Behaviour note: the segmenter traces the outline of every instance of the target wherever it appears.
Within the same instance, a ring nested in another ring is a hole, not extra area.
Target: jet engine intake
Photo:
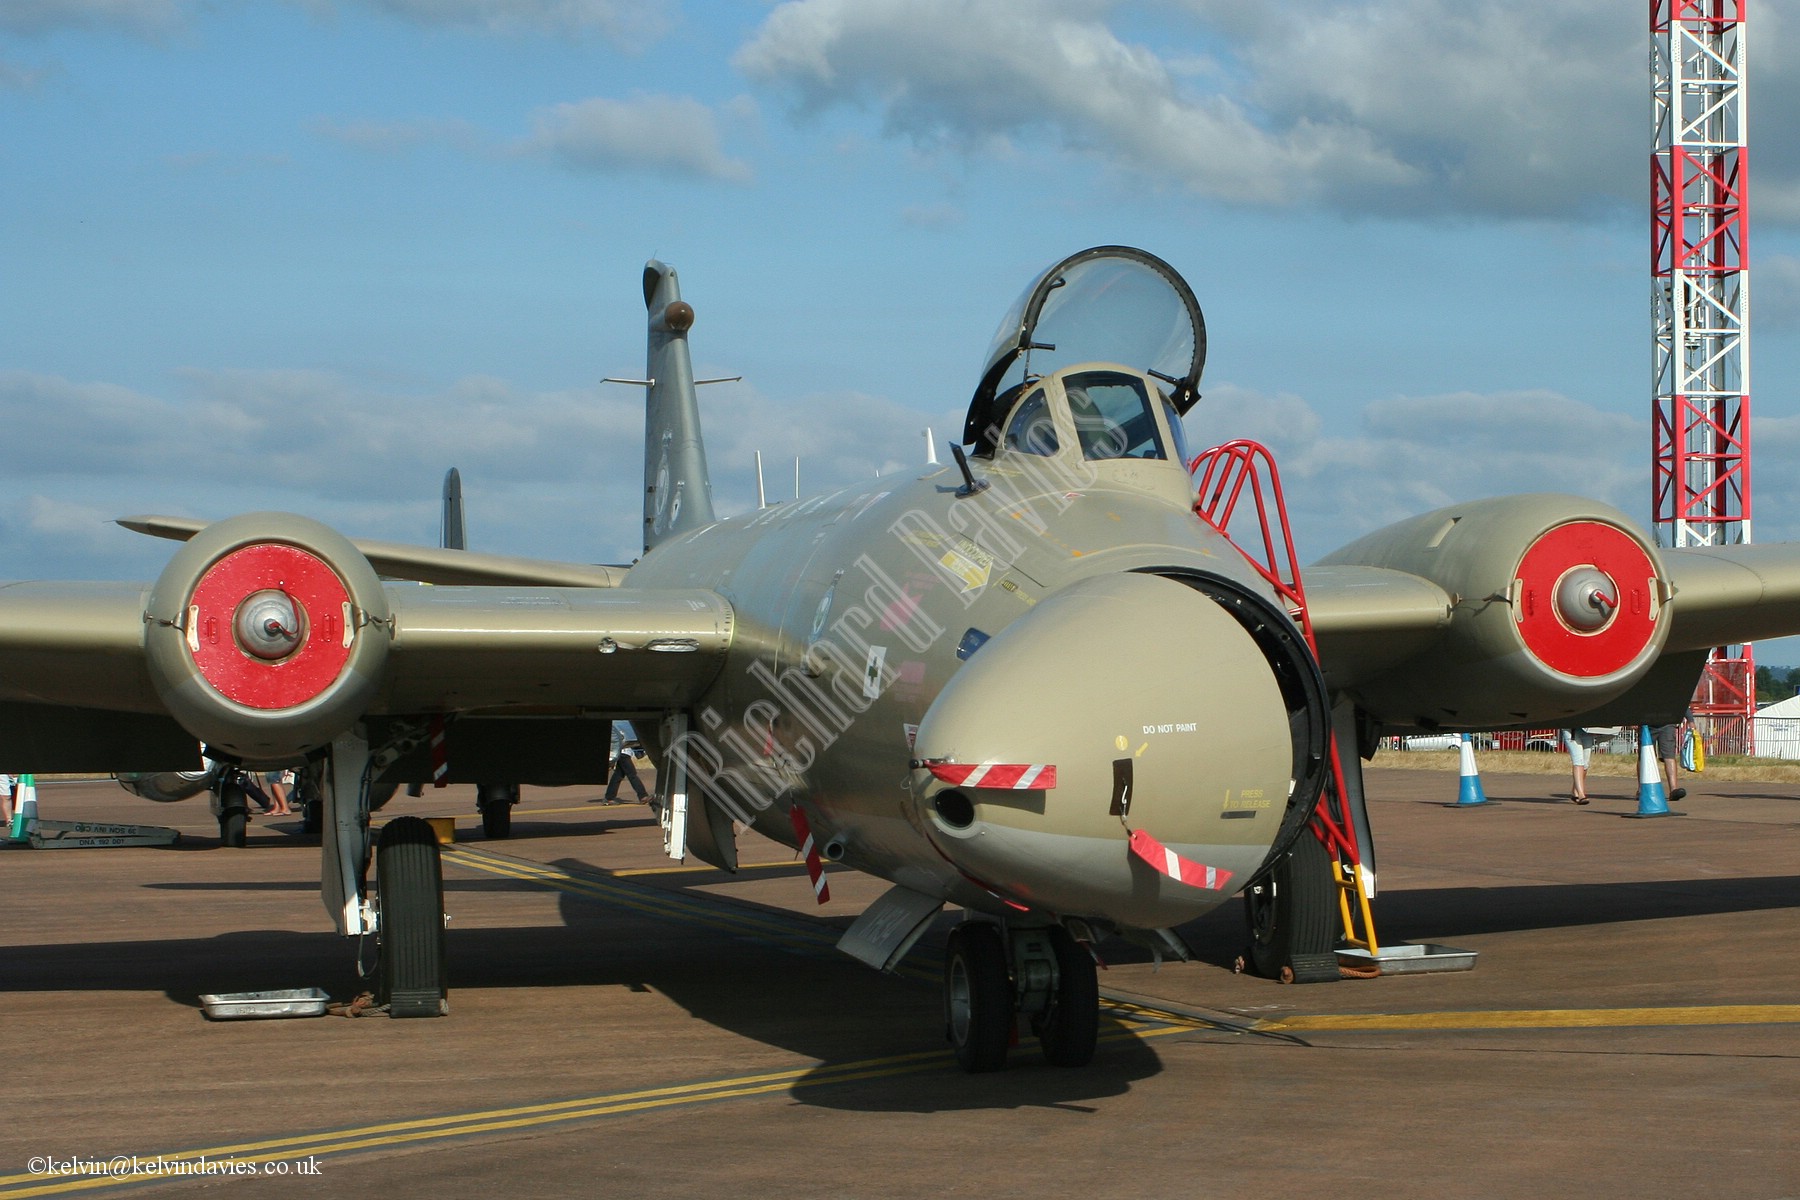
[[[288,760],[325,744],[365,714],[380,686],[392,632],[386,593],[368,560],[340,535],[315,521],[289,514],[259,513],[230,518],[204,528],[176,552],[152,589],[146,614],[146,654],[152,681],[172,716],[206,745],[248,761]]]

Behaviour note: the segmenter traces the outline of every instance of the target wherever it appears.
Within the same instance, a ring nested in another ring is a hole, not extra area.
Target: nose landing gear
[[[1026,1014],[1048,1062],[1058,1067],[1086,1066],[1095,1052],[1098,1022],[1098,989],[1095,959],[1063,925],[1008,930],[993,922],[974,918],[952,931],[946,950],[944,981],[946,1034],[964,1071],[977,1074],[1002,1069],[1015,1038],[1017,1016]]]

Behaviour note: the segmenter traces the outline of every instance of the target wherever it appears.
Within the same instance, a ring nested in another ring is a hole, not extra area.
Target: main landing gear
[[[234,769],[224,771],[215,787],[213,806],[219,824],[221,845],[228,848],[244,848],[247,844],[250,801],[241,772]]]
[[[382,828],[376,850],[376,892],[378,951],[375,997],[393,1017],[440,1016],[448,1012],[443,887],[439,844],[431,825],[419,817],[397,817]]]
[[[512,825],[512,809],[520,800],[520,784],[477,784],[477,807],[481,816],[484,835],[490,839],[504,839],[510,836]]]
[[[1244,892],[1250,945],[1239,966],[1247,965],[1258,975],[1287,982],[1321,982],[1339,978],[1335,949],[1338,933],[1335,889],[1330,852],[1310,830],[1301,832],[1290,852],[1282,857],[1267,876]]]
[[[1013,1040],[1017,1015],[1027,1015],[1047,1061],[1059,1067],[1085,1066],[1094,1055],[1098,1025],[1098,988],[1095,959],[1085,946],[1061,925],[1008,930],[990,921],[970,919],[951,932],[946,952],[944,979],[946,1033],[965,1072],[978,1073],[1002,1069]]]
[[[433,827],[420,817],[402,816],[386,822],[371,847],[371,813],[383,786],[369,783],[379,766],[361,729],[334,737],[329,755],[320,769],[322,812],[321,896],[340,933],[357,938],[376,937],[376,958],[371,999],[394,1017],[440,1016],[448,1012],[443,878],[440,849]],[[369,1001],[360,997],[350,1006],[353,1013],[368,1009]],[[374,887],[367,885],[370,865],[374,867]],[[358,974],[367,975],[359,955]]]

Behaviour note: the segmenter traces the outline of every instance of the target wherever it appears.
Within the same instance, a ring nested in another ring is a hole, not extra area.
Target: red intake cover
[[[1625,532],[1613,526],[1591,521],[1574,521],[1554,528],[1541,535],[1525,552],[1517,569],[1518,603],[1515,613],[1521,639],[1532,654],[1555,671],[1581,678],[1599,678],[1619,672],[1634,662],[1654,637],[1657,612],[1655,567],[1644,549]],[[1577,629],[1557,609],[1557,587],[1569,572],[1583,568],[1594,568],[1612,579],[1618,605],[1604,624],[1593,630]]]
[[[315,698],[337,679],[351,653],[351,638],[344,633],[350,595],[335,571],[321,559],[292,545],[269,543],[242,547],[215,562],[196,584],[189,605],[189,644],[196,666],[209,684],[228,699],[251,708],[274,710],[292,708]],[[291,597],[302,617],[301,642],[291,655],[272,661],[255,657],[238,646],[233,629],[238,607],[247,598],[264,590],[278,590]]]

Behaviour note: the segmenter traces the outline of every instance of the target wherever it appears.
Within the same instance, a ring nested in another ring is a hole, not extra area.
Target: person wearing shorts
[[[1585,805],[1589,803],[1586,785],[1586,779],[1593,748],[1602,738],[1602,734],[1584,729],[1569,729],[1564,731],[1567,748],[1571,759],[1572,775],[1572,788],[1569,798],[1574,804]]]
[[[1676,786],[1680,756],[1687,723],[1685,719],[1674,724],[1653,727],[1656,754],[1661,766],[1667,791],[1668,802],[1682,801],[1688,794],[1686,789]]]

